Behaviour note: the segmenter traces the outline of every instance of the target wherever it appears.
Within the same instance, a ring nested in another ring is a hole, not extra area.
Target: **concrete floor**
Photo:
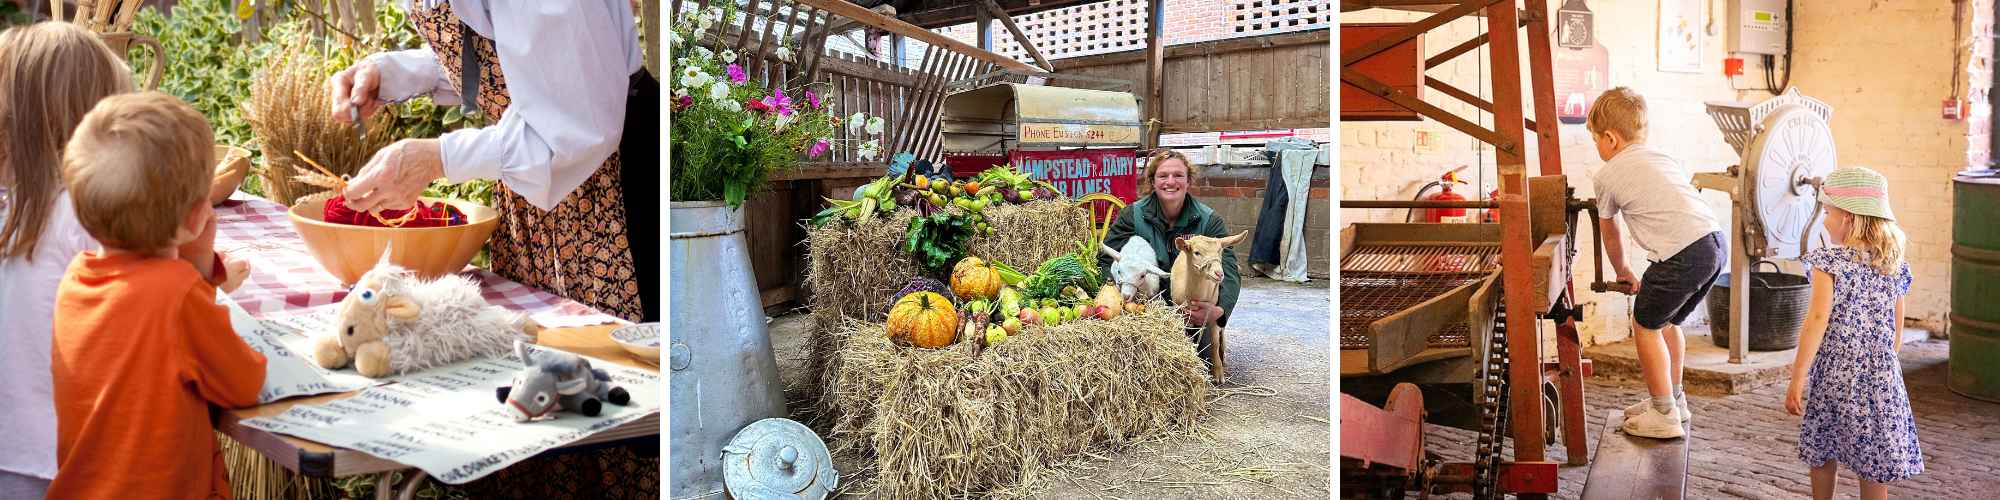
[[[1694,417],[1687,498],[1737,498],[1754,499],[1807,498],[1811,492],[1805,466],[1796,456],[1800,418],[1787,414],[1783,408],[1784,385],[1768,385],[1734,395],[1706,395],[1691,391],[1689,407]],[[2000,433],[2000,404],[1974,400],[1950,392],[1945,385],[1948,345],[1945,341],[1928,340],[1906,344],[1901,351],[1902,367],[1916,420],[1926,467],[1924,474],[1889,485],[1891,499],[1991,498],[2000,485]],[[1593,449],[1602,432],[1607,412],[1638,401],[1645,390],[1634,380],[1604,376],[1601,366],[1599,375],[1587,380],[1586,403],[1589,439]],[[1428,449],[1453,462],[1471,459],[1476,433],[1433,425],[1427,430]],[[1589,466],[1562,467],[1559,498],[1579,498]],[[1836,498],[1856,498],[1859,486],[1852,473],[1842,470]],[[1560,462],[1571,452],[1558,445],[1549,447],[1549,459]]]
[[[1211,393],[1211,416],[1189,434],[1114,450],[1098,450],[1045,471],[1029,483],[993,493],[997,496],[1037,498],[1284,498],[1321,499],[1329,497],[1329,379],[1331,372],[1329,322],[1331,299],[1328,280],[1318,280],[1303,285],[1258,278],[1246,278],[1227,336],[1228,381]],[[807,334],[811,321],[805,313],[776,317],[770,329],[794,418],[806,418],[796,410],[809,407]],[[866,476],[843,477],[843,498],[869,489]],[[836,457],[836,468],[844,474],[864,468],[864,464],[847,457]]]

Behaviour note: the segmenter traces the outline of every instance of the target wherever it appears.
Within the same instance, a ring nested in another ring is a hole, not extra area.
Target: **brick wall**
[[[1952,2],[1874,2],[1863,0],[1799,2],[1795,16],[1799,21],[1794,35],[1799,69],[1792,83],[1833,105],[1833,127],[1841,164],[1871,167],[1885,174],[1891,186],[1892,205],[1910,239],[1909,256],[1916,280],[1905,314],[1937,327],[1948,310],[1953,174],[1971,164],[1984,165],[1989,155],[1990,110],[1985,90],[1991,86],[1992,24],[1993,0],[1965,1],[1954,49]],[[1972,97],[1970,119],[1943,120],[1939,109],[1957,81],[1960,98]],[[1954,50],[1958,56],[1958,66],[1952,66]]]
[[[1992,21],[1993,0],[1969,0],[1961,24],[1960,66],[1952,67],[1952,5],[1948,2],[1834,1],[1797,2],[1793,86],[1834,106],[1833,127],[1841,164],[1870,166],[1883,171],[1893,185],[1895,211],[1906,221],[1926,221],[1905,226],[1912,240],[1910,255],[1917,280],[1906,314],[1936,323],[1949,305],[1950,179],[1959,168],[1987,161],[1990,116],[1985,89],[1991,87]],[[1594,1],[1597,40],[1610,51],[1610,84],[1633,87],[1649,98],[1652,142],[1672,152],[1695,171],[1718,171],[1740,161],[1704,111],[1703,101],[1755,101],[1769,98],[1767,92],[1732,90],[1762,86],[1761,68],[1754,59],[1735,83],[1719,74],[1725,56],[1720,18],[1715,35],[1706,37],[1701,74],[1660,72],[1656,70],[1656,3]],[[1482,194],[1494,186],[1493,150],[1435,121],[1416,122],[1345,122],[1341,128],[1342,199],[1410,199],[1422,185],[1457,165],[1480,165],[1464,172],[1469,179],[1483,176]],[[1586,343],[1607,343],[1629,337],[1629,298],[1579,291],[1590,312],[1582,328]],[[1594,197],[1588,178],[1601,164],[1582,125],[1561,126],[1562,158],[1579,197]],[[1485,50],[1431,70],[1428,74],[1467,89],[1479,88]],[[1433,54],[1483,31],[1481,21],[1459,20],[1425,39],[1426,51]],[[1941,120],[1939,106],[1956,78],[1962,95],[1972,101],[1968,120]],[[1342,22],[1414,22],[1423,15],[1366,11],[1343,14]],[[1402,221],[1403,211],[1341,210],[1342,222]],[[1425,99],[1465,117],[1475,116],[1472,108],[1431,92]],[[1711,192],[1704,194],[1727,228],[1729,212],[1726,196]],[[1590,254],[1582,254],[1576,272],[1585,281],[1593,271]],[[1643,253],[1630,251],[1633,270],[1643,272]],[[1578,237],[1588,242],[1590,230],[1583,228]]]
[[[1609,84],[1632,87],[1647,97],[1650,110],[1650,143],[1669,150],[1695,171],[1720,171],[1737,162],[1737,157],[1705,112],[1704,101],[1755,100],[1765,98],[1764,92],[1736,92],[1720,74],[1723,45],[1720,35],[1705,38],[1702,73],[1659,72],[1654,36],[1657,13],[1654,2],[1597,2],[1588,4],[1595,14],[1597,39],[1610,53]],[[1483,194],[1497,187],[1494,149],[1436,121],[1419,122],[1343,122],[1341,132],[1342,199],[1411,199],[1424,184],[1459,166],[1478,165],[1460,172],[1464,179],[1479,186],[1472,191]],[[1592,253],[1580,252],[1576,270],[1580,300],[1589,311],[1579,329],[1586,343],[1609,343],[1629,337],[1629,296],[1591,293],[1587,289],[1593,269]],[[1595,197],[1589,177],[1602,164],[1583,125],[1564,125],[1559,128],[1563,166],[1579,199]],[[1430,70],[1428,75],[1490,99],[1490,54],[1485,47]],[[1486,31],[1483,19],[1460,19],[1424,38],[1426,55],[1437,53]],[[1371,10],[1343,14],[1341,22],[1416,22],[1423,14]],[[1343,210],[1340,215],[1343,224],[1355,222],[1401,222],[1406,214],[1401,210]],[[1492,117],[1433,91],[1422,96],[1429,102],[1490,127]],[[1728,225],[1728,197],[1715,193],[1704,193],[1713,211]],[[1633,272],[1644,272],[1644,252],[1628,238],[1625,247]],[[1530,133],[1526,156],[1532,166],[1537,153]],[[1592,227],[1579,228],[1579,240],[1590,242]],[[1562,2],[1550,2],[1552,14]],[[1524,69],[1528,60],[1524,52],[1521,59]]]

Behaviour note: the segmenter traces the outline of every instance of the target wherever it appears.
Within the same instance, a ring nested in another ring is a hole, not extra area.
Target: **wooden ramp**
[[[1582,500],[1676,500],[1684,498],[1689,465],[1689,441],[1693,435],[1690,427],[1687,437],[1671,440],[1662,440],[1630,436],[1619,429],[1623,418],[1622,410],[1613,409],[1609,413],[1581,496]]]

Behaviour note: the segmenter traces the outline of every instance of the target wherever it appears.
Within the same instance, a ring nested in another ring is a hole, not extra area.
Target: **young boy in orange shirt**
[[[214,213],[205,199],[214,161],[212,131],[204,118],[185,103],[163,93],[149,92],[105,98],[84,118],[64,150],[62,174],[80,223],[104,248],[76,256],[59,286],[55,307],[51,366],[57,422],[57,473],[48,490],[48,498],[232,498],[223,462],[214,437],[210,405],[232,408],[254,406],[265,375],[265,360],[234,333],[227,310],[216,303],[216,288],[181,252],[212,253]],[[212,270],[224,267],[210,260]]]

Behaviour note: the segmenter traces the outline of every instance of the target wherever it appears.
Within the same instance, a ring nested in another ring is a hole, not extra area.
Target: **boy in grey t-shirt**
[[[1692,184],[1692,173],[1664,151],[1646,145],[1646,105],[1643,97],[1629,88],[1621,87],[1605,92],[1594,104],[1586,121],[1601,159],[1607,161],[1594,178],[1600,212],[1599,229],[1618,281],[1637,286],[1632,313],[1634,336],[1642,371],[1651,398],[1626,408],[1623,429],[1630,435],[1663,439],[1678,438],[1686,433],[1680,423],[1688,419],[1682,380],[1685,340],[1679,325],[1699,306],[1723,265],[1720,225]],[[1620,214],[1651,262],[1642,279],[1635,279],[1624,261]]]

